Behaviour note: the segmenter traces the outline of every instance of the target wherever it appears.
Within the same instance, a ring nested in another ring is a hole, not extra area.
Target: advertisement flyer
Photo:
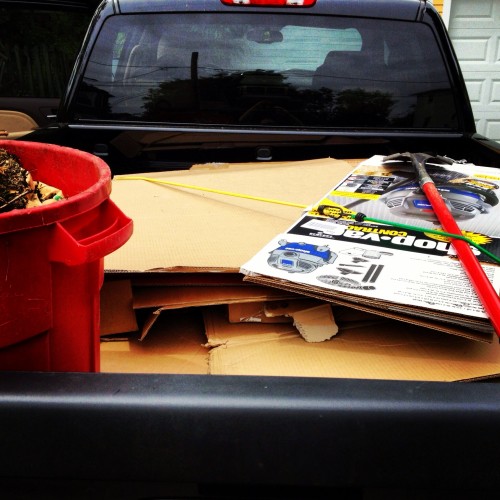
[[[401,305],[419,307],[476,318],[487,318],[486,314],[455,253],[450,238],[440,234],[441,228],[430,205],[421,190],[411,164],[403,161],[384,162],[383,157],[375,156],[360,164],[337,185],[330,190],[284,233],[278,235],[240,269],[245,275],[261,275],[321,289],[346,293],[367,298],[371,297]],[[466,164],[453,163],[452,165],[428,164],[427,169],[464,235],[477,245],[471,247],[496,290],[500,288],[499,267],[489,255],[500,255],[500,173],[495,169]],[[358,221],[353,217],[361,212],[371,220]]]

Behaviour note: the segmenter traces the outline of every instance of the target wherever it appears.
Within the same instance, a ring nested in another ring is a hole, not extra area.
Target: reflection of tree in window
[[[363,89],[347,89],[337,92],[324,87],[317,90],[307,90],[303,92],[303,100],[306,104],[306,114],[309,118],[307,125],[325,127],[378,127],[388,125],[390,113],[394,102],[390,94],[379,91],[367,91]]]
[[[111,108],[109,103],[110,93],[86,82],[82,82],[75,96],[75,108],[77,111],[77,118],[108,118],[111,113]]]
[[[390,94],[378,91],[368,91],[361,89],[348,89],[339,92],[336,97],[332,111],[332,118],[334,122],[346,126],[368,127],[373,126],[383,126],[388,124],[388,119],[391,108],[394,102],[391,98]]]
[[[219,123],[286,125],[301,125],[301,120],[294,115],[298,94],[293,87],[285,82],[281,74],[270,71],[256,71],[243,73],[229,73],[219,72],[210,77],[202,77],[198,79],[179,79],[161,82],[158,87],[150,89],[144,100],[145,120],[188,121],[196,115],[196,120],[206,123],[217,123],[217,120],[225,120]]]
[[[227,97],[230,88],[234,87],[231,76],[225,73],[219,72],[210,77],[202,77],[196,80],[188,79],[178,79],[162,82],[156,87],[150,88],[143,99],[144,119],[152,121],[185,122],[194,120],[203,123],[229,123]]]

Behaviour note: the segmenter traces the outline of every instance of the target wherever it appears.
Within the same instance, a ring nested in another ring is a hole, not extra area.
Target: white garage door
[[[475,117],[478,132],[492,139],[500,141],[500,0],[452,0],[450,9],[449,30],[465,78]]]

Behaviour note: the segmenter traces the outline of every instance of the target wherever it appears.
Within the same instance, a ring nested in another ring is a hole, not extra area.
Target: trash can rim
[[[17,155],[23,164],[23,152],[32,155],[37,153],[53,155],[56,160],[65,156],[73,160],[77,158],[81,161],[87,162],[94,168],[97,179],[85,189],[58,202],[31,208],[17,209],[0,214],[0,235],[19,230],[24,230],[56,223],[92,209],[110,197],[111,189],[111,172],[108,165],[100,158],[87,152],[67,147],[50,144],[13,140],[0,140],[0,147],[5,149]],[[53,186],[57,187],[57,182],[53,182]],[[30,170],[31,165],[25,167]],[[34,173],[35,180],[41,180],[36,178]]]

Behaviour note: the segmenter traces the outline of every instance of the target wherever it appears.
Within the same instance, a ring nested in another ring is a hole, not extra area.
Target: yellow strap
[[[184,188],[203,191],[224,195],[248,199],[252,200],[284,205],[303,209],[308,207],[306,205],[273,199],[255,196],[209,188],[192,185],[171,181],[169,181],[142,176],[131,176],[123,175],[114,178],[114,180],[141,180],[154,183],[176,187]]]

